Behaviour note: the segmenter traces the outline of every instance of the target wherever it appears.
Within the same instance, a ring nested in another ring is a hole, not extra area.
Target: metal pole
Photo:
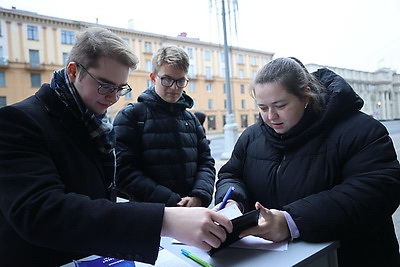
[[[229,53],[229,51],[227,41],[226,20],[225,4],[225,0],[222,0],[222,12],[223,28],[224,46],[224,50],[225,70],[225,86],[227,97],[227,116],[233,113],[232,108],[231,90],[230,77]]]
[[[221,155],[221,159],[230,159],[234,145],[237,139],[237,125],[235,122],[232,106],[230,75],[229,52],[227,41],[226,23],[225,0],[222,0],[222,18],[223,22],[224,44],[224,48],[225,70],[225,85],[227,97],[227,104],[226,123],[224,126],[224,134],[225,144],[224,151]]]

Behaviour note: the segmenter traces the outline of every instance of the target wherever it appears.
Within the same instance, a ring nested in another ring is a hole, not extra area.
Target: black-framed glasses
[[[86,71],[86,72],[91,78],[97,82],[99,86],[98,89],[98,93],[102,95],[108,95],[117,90],[117,95],[119,96],[123,96],[127,94],[132,91],[131,87],[127,84],[120,87],[115,87],[114,85],[106,83],[103,83],[101,82],[90,73],[82,64],[78,63],[76,64],[81,67],[82,67],[82,69]]]
[[[172,87],[175,82],[177,86],[179,88],[184,88],[188,85],[189,79],[185,78],[179,79],[176,80],[169,77],[161,77],[157,74],[155,75],[161,79],[161,85],[165,86],[166,87]]]

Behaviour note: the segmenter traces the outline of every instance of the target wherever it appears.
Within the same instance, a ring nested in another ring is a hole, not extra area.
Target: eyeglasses
[[[185,78],[180,79],[176,80],[169,77],[161,77],[157,74],[155,75],[161,79],[161,84],[166,87],[172,87],[175,82],[178,88],[184,88],[188,85],[189,79]]]
[[[98,83],[98,93],[102,95],[108,95],[112,93],[116,90],[117,90],[117,95],[119,96],[123,96],[127,94],[132,91],[131,87],[127,84],[120,87],[115,87],[114,85],[106,83],[102,83],[89,72],[82,64],[78,63],[76,64],[81,67],[82,67],[82,69],[86,71],[89,76]]]

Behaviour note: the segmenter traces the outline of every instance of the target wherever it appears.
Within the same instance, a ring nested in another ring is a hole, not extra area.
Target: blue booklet
[[[94,259],[82,260],[74,261],[74,265],[77,267],[103,267],[107,266],[120,267],[132,267],[136,264],[132,261],[118,259],[107,257],[98,257]]]

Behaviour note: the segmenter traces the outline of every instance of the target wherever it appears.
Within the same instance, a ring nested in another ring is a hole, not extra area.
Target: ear
[[[66,72],[71,83],[74,83],[76,81],[77,77],[77,63],[75,62],[71,62],[67,65],[66,70]]]
[[[310,96],[306,96],[305,99],[305,108],[307,108],[309,104],[310,98]],[[309,95],[307,94],[311,93],[311,89],[310,87],[306,87],[305,90],[306,94]]]
[[[155,84],[156,75],[155,74],[151,72],[149,75],[150,78],[153,83]]]

